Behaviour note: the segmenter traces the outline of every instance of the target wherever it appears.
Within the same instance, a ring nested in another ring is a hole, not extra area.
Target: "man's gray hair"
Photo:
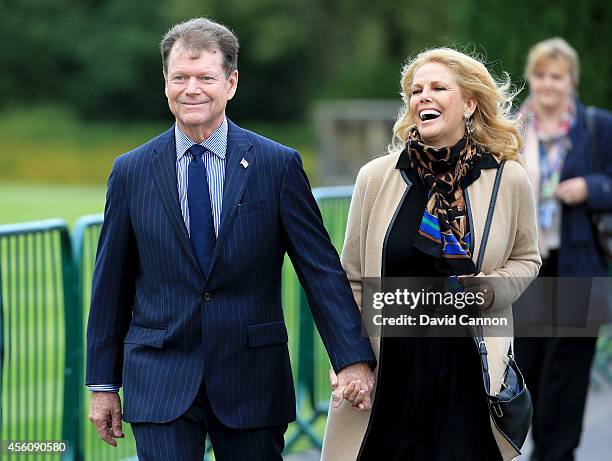
[[[160,46],[164,74],[167,74],[168,66],[168,58],[173,47],[178,42],[187,49],[197,58],[202,50],[219,49],[223,56],[223,66],[227,77],[237,69],[237,62],[239,46],[238,39],[230,29],[223,25],[205,18],[200,17],[191,19],[173,26],[166,32],[161,41]]]

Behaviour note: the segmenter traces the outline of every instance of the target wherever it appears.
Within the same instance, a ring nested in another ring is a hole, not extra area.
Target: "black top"
[[[388,338],[382,337],[377,394],[369,428],[359,461],[381,460],[456,461],[483,461],[502,459],[490,427],[486,396],[484,392],[479,358],[471,338]],[[398,166],[405,180],[411,183],[391,225],[383,257],[383,273],[385,277],[435,277],[447,273],[443,262],[414,248],[412,242],[421,221],[427,200],[427,192],[417,173],[407,164],[401,154]],[[497,163],[490,155],[483,167],[496,167]],[[469,184],[481,174],[479,170],[470,176]]]
[[[413,240],[419,228],[424,212],[427,201],[427,190],[417,173],[412,169],[403,169],[401,172],[404,179],[409,181],[408,190],[398,210],[388,236],[384,261],[384,277],[436,277],[440,272],[440,267],[444,262],[413,247]]]

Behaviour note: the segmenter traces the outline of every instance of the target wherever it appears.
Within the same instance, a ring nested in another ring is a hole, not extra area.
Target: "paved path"
[[[600,461],[612,459],[612,442],[611,438],[612,432],[612,388],[608,387],[597,392],[591,390],[588,398],[581,443],[576,453],[576,461]],[[531,440],[528,439],[525,445],[524,454],[530,453],[531,447]],[[519,461],[528,461],[529,457],[525,455],[518,458]]]
[[[320,452],[316,450],[312,450],[310,451],[298,454],[288,455],[284,457],[284,461],[320,461]]]

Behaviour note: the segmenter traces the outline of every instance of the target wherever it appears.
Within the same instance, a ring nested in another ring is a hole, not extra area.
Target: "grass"
[[[82,215],[102,212],[104,207],[105,193],[105,186],[53,185],[27,184],[10,184],[0,184],[0,224],[14,223],[53,218],[61,218],[66,220],[70,226]]]
[[[58,184],[104,184],[114,158],[124,152],[138,146],[164,129],[165,124],[153,123],[84,122],[74,116],[69,110],[53,106],[39,106],[27,110],[16,110],[6,111],[0,114],[0,138],[2,142],[0,153],[0,160],[3,167],[0,171],[0,180],[15,182]]]
[[[142,144],[168,128],[173,123],[170,116],[167,122],[117,122],[81,121],[68,109],[56,106],[36,106],[26,109],[3,110],[0,116],[0,182],[18,182],[42,184],[80,185],[85,184],[104,185],[115,157]],[[297,149],[302,153],[307,171],[312,172],[314,168],[313,138],[311,126],[304,122],[277,124],[262,122],[244,122],[243,126]]]

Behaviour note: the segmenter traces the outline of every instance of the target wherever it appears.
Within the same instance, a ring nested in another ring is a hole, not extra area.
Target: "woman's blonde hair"
[[[531,47],[528,54],[525,72],[525,77],[528,79],[535,73],[537,69],[550,59],[564,61],[568,66],[569,71],[575,85],[579,82],[579,59],[576,51],[564,38],[555,37],[537,43]]]
[[[409,109],[412,82],[415,72],[424,64],[432,62],[443,64],[454,73],[464,99],[473,98],[476,102],[476,108],[472,116],[474,132],[471,136],[475,143],[485,148],[499,159],[521,161],[520,152],[523,146],[523,141],[519,130],[520,122],[518,118],[511,115],[512,101],[516,94],[509,75],[505,72],[503,80],[498,82],[480,61],[454,49],[448,48],[435,48],[421,52],[404,66],[401,73],[401,95],[404,103],[393,129],[393,138],[387,149],[392,153],[397,153],[404,149],[410,129],[417,123]]]

